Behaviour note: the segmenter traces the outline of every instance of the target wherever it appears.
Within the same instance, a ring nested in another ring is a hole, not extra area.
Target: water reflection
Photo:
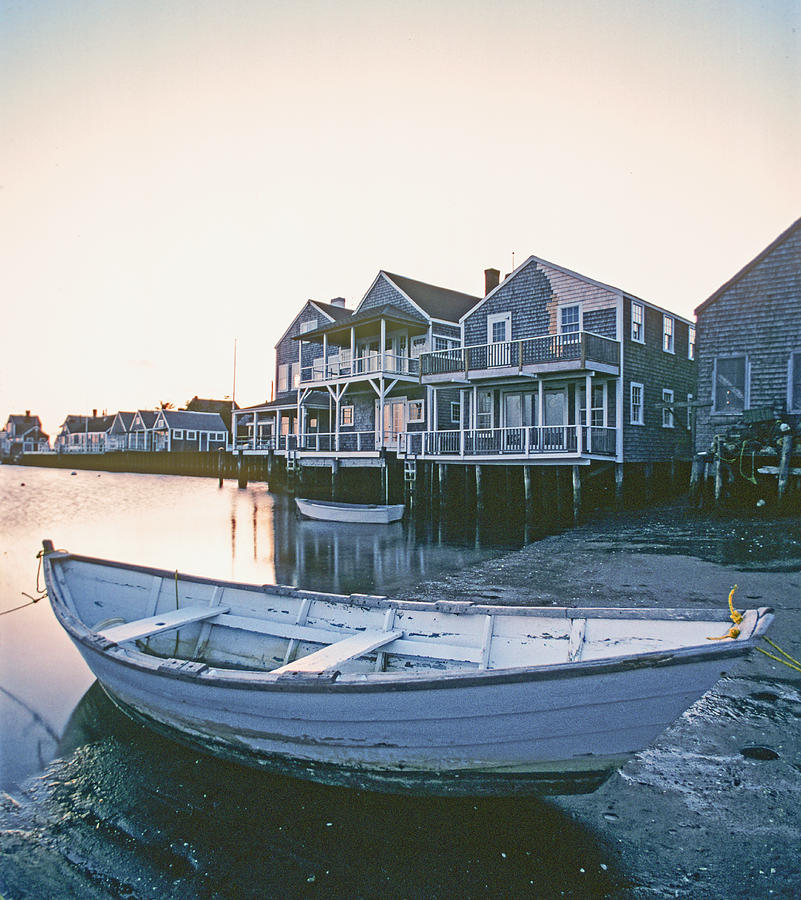
[[[114,708],[96,683],[88,690],[71,717],[59,750],[71,760],[49,778],[55,812],[62,814],[62,836],[78,859],[90,844],[93,872],[114,873],[119,894],[218,898],[315,896],[328,897],[615,896],[622,885],[603,847],[592,834],[552,806],[536,799],[490,800],[403,797],[332,788],[258,772],[197,755],[134,724]]]

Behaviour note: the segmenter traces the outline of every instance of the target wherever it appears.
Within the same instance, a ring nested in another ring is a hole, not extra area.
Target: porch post
[[[253,413],[253,426],[252,449],[255,451],[257,448],[257,413],[255,410]]]
[[[592,450],[591,424],[592,420],[591,408],[592,406],[592,375],[587,372],[585,380],[586,404],[586,419],[587,431],[586,452],[591,454]]]
[[[538,381],[538,424],[541,429],[544,427],[544,385],[541,377]]]
[[[355,327],[351,326],[350,331],[350,338],[351,360],[350,370],[351,376],[355,373],[355,354],[356,350],[355,335]]]
[[[384,378],[382,373],[379,380],[379,404],[378,429],[380,437],[379,438],[379,448],[384,448],[384,435],[385,383]],[[382,325],[383,327],[384,320],[382,320]]]
[[[380,355],[379,359],[380,369],[383,373],[387,368],[385,363],[386,343],[386,320],[382,317],[380,321]]]
[[[329,375],[328,368],[328,347],[327,334],[323,333],[323,364],[322,379],[327,380]],[[313,371],[311,380],[315,380],[313,378]]]
[[[581,467],[577,465],[573,465],[572,470],[573,494],[573,519],[575,523],[579,521],[581,509]]]

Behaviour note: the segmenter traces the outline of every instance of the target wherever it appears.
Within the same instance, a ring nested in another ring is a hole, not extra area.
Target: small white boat
[[[400,520],[404,513],[404,504],[387,505],[347,503],[297,498],[295,501],[300,514],[312,519],[347,523],[384,524]]]
[[[746,611],[735,638],[726,609],[690,610],[496,606],[463,602],[409,602],[358,594],[338,596],[280,586],[231,583],[56,551],[45,541],[44,572],[53,611],[112,700],[130,716],[175,739],[220,757],[327,783],[394,792],[482,795],[592,791],[616,768],[648,744],[752,648],[774,617],[769,607]]]

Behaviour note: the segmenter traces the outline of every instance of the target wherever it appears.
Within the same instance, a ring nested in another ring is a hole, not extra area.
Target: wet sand
[[[448,897],[511,896],[748,898],[801,897],[801,674],[756,652],[734,676],[725,678],[660,737],[593,794],[540,801],[466,801],[390,798],[250,774],[163,743],[110,710],[100,691],[84,699],[57,761],[20,796],[0,801],[0,892],[9,900],[19,897]],[[769,637],[798,660],[801,656],[801,529],[797,520],[697,516],[679,505],[657,511],[606,516],[434,582],[410,585],[405,597],[467,598],[526,603],[686,607],[727,604],[728,591],[737,583],[736,606],[772,605],[778,614]]]
[[[626,897],[738,898],[801,897],[801,674],[756,652],[734,676],[722,680],[654,743],[592,794],[552,801],[610,846],[616,864],[630,882]],[[678,607],[717,605],[726,608],[729,591],[736,583],[735,606],[773,606],[777,613],[769,638],[797,660],[801,660],[801,526],[798,519],[699,515],[680,505],[651,512],[610,515],[530,545],[516,552],[407,595],[423,597],[476,595],[500,602]]]

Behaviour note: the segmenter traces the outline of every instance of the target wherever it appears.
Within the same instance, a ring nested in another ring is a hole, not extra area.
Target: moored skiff
[[[324,594],[281,586],[237,584],[56,551],[45,541],[44,572],[53,611],[112,700],[134,718],[175,739],[221,757],[327,783],[394,792],[449,794],[567,793],[593,790],[616,768],[649,743],[751,649],[774,617],[768,607],[746,611],[736,639],[729,634],[728,609],[693,610],[494,606],[476,603],[394,601],[378,596]]]
[[[386,524],[400,520],[404,513],[404,504],[389,505],[346,503],[299,498],[294,501],[300,513],[304,516],[312,519],[336,522],[362,524]]]

